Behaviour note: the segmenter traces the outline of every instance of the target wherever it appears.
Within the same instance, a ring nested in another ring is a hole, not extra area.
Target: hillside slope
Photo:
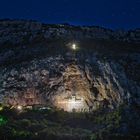
[[[140,29],[122,32],[114,31],[99,27],[82,27],[67,25],[47,25],[32,21],[25,21],[3,20],[0,23],[0,108],[0,136],[4,139],[50,139],[70,139],[74,140],[81,139],[85,140],[94,139],[134,139],[139,139],[140,125],[140,51]],[[22,112],[16,110],[19,105],[26,109]],[[76,50],[71,49],[74,42],[76,45]],[[44,107],[48,108],[45,110],[40,110]],[[31,111],[27,109],[33,107]],[[6,117],[8,121],[3,121]]]

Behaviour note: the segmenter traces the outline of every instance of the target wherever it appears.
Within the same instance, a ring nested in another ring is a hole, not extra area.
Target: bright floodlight
[[[21,105],[18,105],[17,108],[20,112],[22,109],[23,109]]]
[[[76,50],[76,44],[72,44],[72,49],[75,50]]]

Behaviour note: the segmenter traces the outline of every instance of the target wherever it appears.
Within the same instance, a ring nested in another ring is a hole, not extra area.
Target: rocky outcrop
[[[140,105],[140,58],[139,40],[139,30],[125,32],[108,30],[103,28],[95,27],[77,27],[69,25],[46,25],[38,23],[34,21],[11,21],[0,21],[0,44],[1,42],[0,51],[0,103],[7,105],[14,106],[20,105],[25,106],[39,105],[56,107],[68,111],[88,111],[95,110],[102,108],[109,110],[117,107],[123,103]],[[73,39],[78,39],[77,43],[78,49],[74,53],[70,48]],[[121,41],[117,42],[117,40],[122,40]],[[111,41],[107,40],[111,38]],[[128,41],[125,43],[122,41]]]
[[[47,57],[43,59],[39,60],[34,60],[30,62],[25,62],[21,64],[14,68],[1,68],[0,78],[1,88],[0,87],[1,102],[8,105],[13,105],[15,106],[19,104],[24,106],[33,105],[45,105],[56,106],[57,108],[61,108],[67,111],[72,111],[73,109],[83,111],[95,110],[100,108],[113,109],[125,102],[130,103],[132,100],[139,103],[140,98],[139,94],[140,92],[140,88],[138,84],[131,80],[126,76],[125,69],[118,63],[114,61],[108,62],[103,62],[95,55],[93,55],[91,60],[89,57],[88,63],[81,64],[77,58],[69,62],[65,62],[67,58],[64,59],[62,56],[51,57]],[[95,71],[95,70],[94,69],[98,66],[98,76]]]
[[[53,25],[43,24],[40,23],[35,21],[15,20],[1,20],[0,23],[0,44],[2,44],[8,41],[9,43],[18,44],[22,42],[23,43],[25,43],[30,42],[38,37],[45,39],[59,38],[72,39],[83,39],[87,38],[94,39],[98,39],[117,40],[129,42],[135,42],[140,43],[140,29],[126,31],[120,30],[115,31],[108,29],[100,27],[94,26],[87,27],[85,26],[75,26],[64,24]]]

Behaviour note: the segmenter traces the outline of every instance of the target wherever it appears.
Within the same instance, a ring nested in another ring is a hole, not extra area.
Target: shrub
[[[5,125],[7,122],[7,120],[4,116],[0,115],[0,126]]]

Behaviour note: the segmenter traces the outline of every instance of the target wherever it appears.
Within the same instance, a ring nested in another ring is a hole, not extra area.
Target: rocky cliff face
[[[72,107],[71,109],[68,105],[68,100],[74,96],[80,100],[79,106],[76,108],[79,110],[95,110],[101,107],[112,109],[115,108],[124,102],[131,103],[131,99],[139,104],[140,96],[139,97],[140,89],[139,84],[132,80],[128,79],[128,78],[122,65],[115,62],[101,62],[97,57],[93,55],[88,61],[90,61],[86,63],[82,64],[76,60],[73,62],[64,62],[64,58],[60,56],[53,57],[49,57],[39,60],[34,60],[30,62],[25,62],[21,64],[16,67],[14,66],[6,68],[1,67],[1,88],[0,92],[1,97],[1,101],[8,105],[13,105],[15,106],[19,104],[24,106],[29,105],[41,104],[44,105],[53,105],[59,108],[62,108],[67,111],[72,111]],[[99,74],[98,76],[96,73],[97,66]]]
[[[8,42],[6,41],[13,43],[13,44],[17,44],[25,42],[29,42],[35,39],[39,36],[42,38],[48,39],[49,38],[56,38],[75,39],[83,39],[87,38],[94,39],[108,39],[122,41],[131,42],[135,42],[140,43],[140,29],[131,30],[127,31],[119,30],[114,31],[112,30],[96,26],[92,26],[88,27],[84,26],[74,26],[66,24],[52,25],[44,24],[34,21],[14,20],[1,20],[0,23],[0,44],[3,43]]]
[[[77,30],[79,39],[77,44],[79,48],[75,53],[71,51],[69,44],[71,36],[73,39],[76,34],[68,34],[69,39],[63,38],[59,39],[54,37],[54,40],[50,40],[52,29],[37,23],[6,21],[2,21],[0,28],[2,33],[3,28],[3,34],[0,40],[4,42],[4,37],[7,40],[17,41],[17,45],[1,44],[0,61],[0,102],[7,105],[11,105],[15,106],[20,104],[24,106],[33,105],[45,105],[54,106],[58,108],[61,108],[67,111],[71,111],[74,109],[77,111],[85,111],[96,110],[100,108],[109,109],[113,109],[123,103],[140,105],[140,65],[140,51],[139,44],[110,41],[105,41],[92,39],[88,40],[81,39],[80,32]],[[32,35],[28,38],[31,42],[23,42],[21,38],[24,37],[18,35],[24,32],[20,31],[15,35],[11,30],[13,25],[16,30],[25,28],[24,33],[26,35],[30,32]],[[60,36],[67,34],[68,30],[73,33],[74,27],[58,25],[57,29],[56,33],[59,34],[63,29],[63,34]],[[98,38],[107,39],[107,33],[101,33],[103,29],[96,29],[98,34],[102,36],[93,35]],[[39,30],[43,30],[44,37],[37,36],[34,40],[32,40]],[[109,34],[114,32],[110,31],[107,31]],[[82,30],[86,30],[84,26]],[[69,28],[66,32],[66,27]],[[87,35],[84,34],[83,37]],[[9,22],[9,25],[6,24]]]

